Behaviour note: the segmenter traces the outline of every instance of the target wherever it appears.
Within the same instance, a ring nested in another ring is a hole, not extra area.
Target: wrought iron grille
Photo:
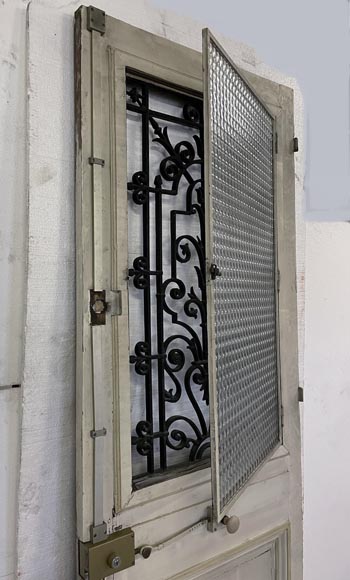
[[[132,402],[132,441],[134,479],[147,475],[165,473],[179,466],[197,464],[209,456],[209,444],[206,304],[203,160],[203,124],[201,99],[129,77],[127,81],[127,122],[129,221],[129,293]]]

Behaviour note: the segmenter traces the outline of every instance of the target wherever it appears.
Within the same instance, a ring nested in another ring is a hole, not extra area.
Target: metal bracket
[[[217,528],[217,523],[214,518],[213,515],[213,507],[211,506],[210,505],[207,509],[207,517],[208,521],[207,528],[208,531],[213,532],[217,531],[218,527]]]
[[[94,544],[102,541],[106,539],[107,535],[107,525],[104,521],[103,523],[95,526],[91,525],[91,542]]]
[[[99,165],[103,167],[105,166],[105,160],[100,158],[94,157],[89,157],[89,164],[92,165]]]
[[[91,429],[90,434],[93,439],[95,439],[98,437],[106,436],[107,432],[107,429],[105,428],[103,428],[99,430],[92,430]]]
[[[304,389],[302,387],[298,387],[298,402],[304,402]]]
[[[298,137],[294,137],[293,142],[293,152],[298,152],[299,150],[299,146]]]
[[[89,31],[93,30],[98,32],[102,35],[104,35],[106,27],[105,24],[105,13],[104,11],[93,6],[89,6],[87,10],[87,27]]]
[[[121,315],[122,313],[122,294],[120,290],[111,290],[106,292],[107,296],[108,311],[110,312],[111,316]]]

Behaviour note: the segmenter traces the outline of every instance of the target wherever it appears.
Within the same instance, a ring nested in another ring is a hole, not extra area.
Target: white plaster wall
[[[304,544],[305,580],[324,579],[345,580],[349,578],[350,563],[349,540],[350,504],[350,466],[349,457],[350,423],[350,269],[349,251],[350,245],[350,223],[312,224],[307,226],[306,249],[306,262],[305,379],[304,435],[305,511]]]
[[[0,469],[0,526],[10,534],[4,543],[0,535],[0,578],[15,579],[15,531],[18,526],[18,576],[31,580],[70,580],[75,577],[74,430],[74,163],[73,130],[73,14],[80,2],[64,0],[32,0],[29,10],[28,82],[28,177],[25,170],[25,141],[24,137],[26,93],[25,86],[25,0],[0,0],[0,42],[0,57],[13,49],[19,69],[9,66],[7,81],[1,78],[2,97],[0,104],[1,133],[0,148],[10,164],[1,175],[1,185],[6,174],[5,210],[0,219],[0,225],[8,235],[5,246],[21,248],[19,261],[10,261],[5,277],[9,290],[1,295],[14,313],[16,300],[9,301],[10,295],[23,304],[24,288],[24,241],[29,239],[28,292],[22,397],[17,392],[0,393],[5,435],[0,437],[0,454],[5,457]],[[348,580],[347,527],[349,506],[350,470],[344,460],[348,431],[349,319],[348,294],[350,279],[347,250],[350,246],[349,224],[308,224],[306,244],[307,273],[305,375],[306,379],[305,446],[305,580],[323,579]],[[159,12],[142,0],[97,0],[93,2],[111,15],[197,49],[201,47],[201,26],[179,16]],[[262,64],[251,49],[232,41],[227,44],[241,66],[287,84],[294,84]],[[301,355],[301,381],[303,377],[303,323],[304,225],[298,220],[298,270]],[[7,375],[21,378],[22,312],[17,317],[17,335],[0,335],[8,352],[6,362],[15,356],[17,373]],[[302,148],[297,160],[297,208],[302,210]],[[302,146],[301,103],[297,92],[297,130]],[[26,179],[29,189],[29,233],[26,237]],[[19,517],[17,522],[15,483],[19,479]],[[19,430],[18,401],[22,402],[22,426]],[[17,438],[20,431],[21,456],[20,471]],[[4,99],[5,90],[10,90],[10,99]]]
[[[25,164],[26,146],[26,133],[25,114],[26,108],[25,91],[26,73],[25,50],[26,40],[25,23],[26,1],[7,2],[3,0],[0,4],[0,155],[1,162],[0,183],[1,202],[0,219],[0,294],[1,298],[0,319],[0,386],[18,384],[21,379],[21,368],[23,345],[24,300],[25,292],[26,228],[26,195],[27,197]]]
[[[17,389],[13,391],[6,391],[0,392],[0,580],[12,580],[14,576],[16,557],[16,535],[17,493],[19,454],[19,425],[20,391]]]
[[[7,2],[3,1],[0,4],[0,157],[1,161],[0,178],[0,321],[0,387],[20,383],[22,378],[23,333],[24,320],[26,243],[27,236],[26,223],[27,197],[26,170],[26,102],[25,95],[26,73],[25,48],[26,42],[26,28],[25,23],[26,1]],[[19,434],[21,393],[20,389],[0,390],[0,580],[14,578],[16,554],[17,490],[19,459]]]

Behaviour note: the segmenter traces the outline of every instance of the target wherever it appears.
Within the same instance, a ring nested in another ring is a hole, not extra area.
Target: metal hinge
[[[281,291],[280,290],[281,276],[279,268],[277,271],[277,292]]]
[[[278,154],[278,135],[276,131],[275,136],[275,153]]]
[[[107,525],[104,521],[102,524],[96,525],[92,525],[90,530],[91,542],[94,544],[98,543],[106,539],[108,535],[107,530]]]
[[[293,152],[298,152],[299,150],[299,146],[298,137],[294,137],[293,142]]]
[[[284,408],[281,404],[280,410],[281,416],[281,427],[284,428]]]
[[[303,388],[299,386],[298,389],[298,402],[304,402],[304,390]]]
[[[208,531],[212,532],[216,532],[218,528],[217,522],[216,521],[214,517],[213,511],[213,507],[212,506],[208,506],[207,509],[207,521],[208,519],[207,527]]]
[[[93,6],[89,6],[87,10],[87,28],[90,32],[93,30],[99,32],[102,36],[105,32],[105,13],[104,11]]]

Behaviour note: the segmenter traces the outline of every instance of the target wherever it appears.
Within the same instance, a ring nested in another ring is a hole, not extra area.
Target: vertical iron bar
[[[206,239],[205,230],[205,215],[206,207],[205,209],[204,182],[205,177],[204,160],[204,155],[203,155],[201,167],[201,179],[203,195],[203,199],[202,206],[203,212],[200,218],[201,223],[200,226],[201,236],[201,240],[203,248],[203,265],[202,278],[203,276],[202,300],[204,308],[204,314],[202,322],[202,335],[203,357],[206,362],[208,359],[208,345],[207,322],[207,296],[206,273],[206,247],[205,243]],[[204,131],[202,127],[200,129],[200,139],[204,146]],[[201,124],[203,124],[203,116],[202,116],[201,120]],[[203,115],[203,111],[201,108],[201,114]]]
[[[164,323],[163,300],[163,251],[162,247],[163,243],[162,234],[162,195],[161,191],[156,191],[155,198],[156,248],[156,292],[157,314],[157,339],[158,361],[158,393],[159,415],[159,430],[162,434],[166,431],[165,400],[165,381],[164,358],[165,351],[164,348]],[[165,470],[167,466],[166,445],[165,437],[160,436],[160,466],[161,470]]]
[[[147,177],[147,183],[149,186],[149,94],[147,85],[142,85],[142,100],[144,111],[142,114],[142,169]],[[149,277],[149,283],[144,289],[144,331],[145,341],[148,346],[151,355],[152,343],[151,320],[151,277]],[[150,270],[150,207],[149,192],[147,192],[147,200],[143,205],[143,254],[147,263],[147,270]],[[152,377],[152,361],[150,361],[149,368],[145,376],[145,389],[146,419],[153,429],[153,400]],[[150,441],[151,448],[147,456],[147,467],[148,473],[154,473],[154,442],[152,438]]]

